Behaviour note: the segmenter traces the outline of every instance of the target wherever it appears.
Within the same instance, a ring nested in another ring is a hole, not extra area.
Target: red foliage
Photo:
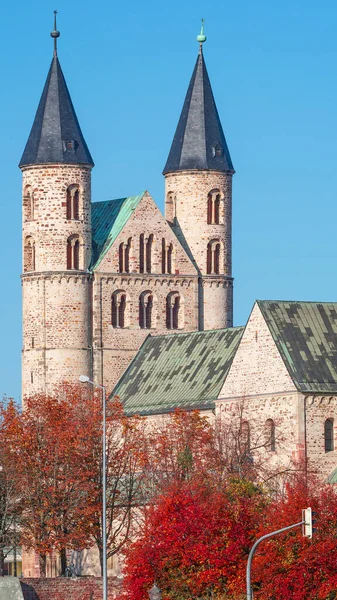
[[[332,487],[320,486],[317,482],[313,482],[308,486],[301,480],[288,487],[286,497],[282,500],[271,504],[265,516],[262,534],[300,521],[302,509],[311,506],[312,510],[316,512],[317,530],[311,540],[302,536],[301,527],[287,533],[281,534],[267,542],[262,542],[260,549],[253,561],[252,581],[256,590],[254,597],[260,600],[272,600],[280,597],[295,600],[336,598],[336,594],[329,596],[329,592],[337,592],[337,579],[336,575],[337,563],[337,495]]]
[[[143,535],[128,548],[125,584],[125,597],[129,600],[145,600],[152,584],[155,579],[163,592],[163,600],[191,600],[198,597],[206,597],[212,592],[215,598],[243,598],[245,593],[245,576],[248,554],[255,540],[262,535],[300,521],[302,517],[302,509],[311,506],[317,513],[317,531],[312,540],[302,537],[301,527],[262,542],[253,560],[252,571],[252,584],[256,600],[275,600],[279,598],[297,600],[312,599],[323,600],[336,598],[337,582],[337,495],[331,487],[321,487],[316,483],[310,486],[311,492],[301,480],[288,487],[286,496],[280,500],[271,500],[255,486],[242,480],[230,483],[221,491],[207,482],[203,484],[189,481],[173,485],[158,501],[157,505],[149,509]]]
[[[187,600],[200,596],[208,591],[230,593],[234,599],[236,593],[244,590],[245,572],[245,557],[257,530],[255,515],[263,509],[264,499],[257,489],[249,483],[239,482],[231,484],[224,492],[210,486],[209,482],[199,483],[188,481],[179,484],[174,483],[165,495],[160,497],[156,506],[150,508],[147,517],[143,534],[130,548],[127,557],[127,569],[125,583],[125,597],[131,600],[144,600],[148,598],[148,592],[155,578],[162,590],[164,600],[183,598]]]

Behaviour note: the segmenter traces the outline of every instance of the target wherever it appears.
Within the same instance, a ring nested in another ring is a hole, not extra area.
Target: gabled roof
[[[170,412],[179,407],[185,410],[198,409],[212,409],[222,387],[240,340],[243,331],[242,327],[199,332],[181,333],[148,337],[115,388],[113,392],[121,398],[126,414],[160,414]]]
[[[296,302],[280,301],[257,301],[258,305],[267,324],[274,341],[294,383],[298,390],[302,392],[323,393],[337,393],[337,303]]]
[[[163,173],[173,172],[181,170],[213,170],[229,172],[234,172],[233,166],[218,113],[202,52],[201,50],[197,59],[171,148]]]
[[[136,208],[146,192],[142,192],[140,195],[118,199],[107,201],[92,203],[92,226],[93,246],[92,269],[96,269],[123,228]]]
[[[81,131],[61,67],[58,58],[54,56],[50,68],[30,134],[19,165],[21,167],[26,165],[55,163],[72,164],[83,164],[94,165],[92,158]]]

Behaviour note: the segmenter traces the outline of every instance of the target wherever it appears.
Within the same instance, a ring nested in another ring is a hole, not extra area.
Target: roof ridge
[[[238,325],[240,326],[236,326],[224,328],[220,328],[208,330],[186,331],[177,331],[177,333],[172,333],[162,334],[158,335],[150,334],[148,339],[170,338],[184,335],[207,334],[224,331],[228,331],[240,329],[244,329],[245,327],[246,326]]]
[[[287,303],[292,304],[290,303],[296,304],[294,303],[301,304],[337,304],[337,301],[321,301],[315,300],[317,301],[311,300],[261,300],[257,299],[256,302],[259,303],[268,303],[266,302],[273,303]]]

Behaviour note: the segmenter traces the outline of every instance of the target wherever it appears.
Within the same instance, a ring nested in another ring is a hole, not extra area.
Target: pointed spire
[[[82,134],[62,70],[57,55],[57,39],[60,34],[56,28],[56,11],[54,11],[54,29],[51,34],[54,40],[54,54],[47,78],[33,124],[26,146],[19,165],[21,167],[26,165],[55,163],[72,164],[83,164],[94,165],[92,158]]]
[[[54,14],[54,30],[53,30],[50,35],[54,40],[54,57],[57,57],[57,38],[60,37],[60,33],[57,29],[57,12],[55,9]]]
[[[200,43],[200,50],[186,96],[181,114],[163,174],[184,170],[212,170],[235,173],[215,102],[202,51],[202,45],[206,40],[204,33],[204,20],[202,20],[201,31],[196,40]]]

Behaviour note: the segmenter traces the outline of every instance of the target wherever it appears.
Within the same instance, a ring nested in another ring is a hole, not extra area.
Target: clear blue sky
[[[95,3],[84,0],[58,0],[57,5],[43,0],[5,2],[1,12],[0,54],[2,79],[0,102],[1,137],[2,281],[1,307],[0,392],[20,397],[21,308],[21,175],[17,165],[29,133],[52,56],[51,30],[54,7],[59,11],[59,56],[84,135],[96,164],[93,174],[93,201],[136,194],[147,188],[163,209],[163,170],[198,51],[196,39],[202,17],[206,18],[205,31],[208,37],[204,52],[219,112],[236,171],[234,180],[233,269],[235,280],[235,324],[245,323],[255,299],[279,299],[337,301],[337,175],[337,5],[336,0],[326,0],[319,6],[315,0],[272,2],[268,0],[237,0],[233,2],[191,0],[110,2],[103,0]]]

